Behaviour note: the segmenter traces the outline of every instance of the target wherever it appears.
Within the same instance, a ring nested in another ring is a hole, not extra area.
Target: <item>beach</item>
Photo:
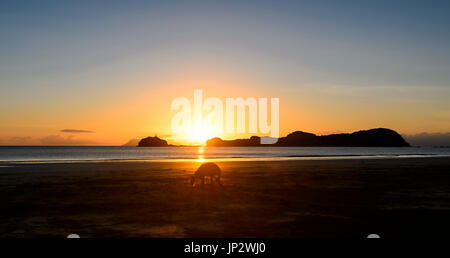
[[[189,183],[189,177],[202,163],[195,161],[160,162],[127,161],[36,163],[18,163],[10,162],[0,164],[0,237],[22,237],[26,238],[43,237],[63,238],[70,234],[79,234],[82,238],[95,237],[132,238],[137,237],[272,237],[276,238],[293,237],[349,237],[364,238],[369,234],[377,234],[383,237],[425,238],[446,236],[450,229],[450,157],[445,157],[404,158],[296,160],[268,161],[217,161],[222,171],[222,186],[197,184],[194,188]]]

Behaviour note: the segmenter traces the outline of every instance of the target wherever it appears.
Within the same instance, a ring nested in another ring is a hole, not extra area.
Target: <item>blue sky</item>
[[[207,1],[156,2],[150,1],[54,1],[2,1],[0,12],[0,29],[2,37],[0,46],[2,78],[16,78],[30,70],[44,73],[62,63],[68,71],[95,67],[112,59],[135,55],[140,51],[150,52],[163,51],[169,47],[200,56],[222,50],[227,54],[252,58],[273,58],[274,62],[282,60],[284,68],[290,65],[306,66],[313,73],[305,75],[315,80],[314,73],[326,73],[334,81],[359,84],[367,80],[381,84],[428,84],[445,87],[448,83],[450,30],[449,1],[436,2],[432,1],[340,1],[301,1],[274,3],[259,1],[227,1],[217,4]]]
[[[0,5],[0,116],[5,138],[16,136],[12,132],[27,135],[27,130],[41,130],[43,136],[57,130],[58,124],[71,125],[70,117],[100,105],[122,98],[128,92],[142,91],[143,87],[158,90],[158,83],[141,84],[132,82],[171,76],[181,71],[214,69],[241,76],[254,83],[258,91],[279,96],[288,103],[302,101],[313,110],[342,107],[342,112],[352,116],[350,102],[372,114],[378,102],[392,110],[375,111],[380,125],[394,126],[407,133],[450,131],[450,89],[450,3],[446,1],[123,1],[2,1]],[[376,125],[374,119],[357,125],[351,121],[352,126],[335,126],[329,131],[336,131]],[[324,126],[310,126],[306,129],[318,132],[325,131]],[[31,116],[45,117],[41,125],[35,123]],[[68,106],[66,114],[51,111]],[[354,114],[354,120],[361,119],[362,114]],[[417,114],[404,116],[406,111]],[[326,110],[319,114],[327,116]],[[96,128],[75,128],[91,130]]]

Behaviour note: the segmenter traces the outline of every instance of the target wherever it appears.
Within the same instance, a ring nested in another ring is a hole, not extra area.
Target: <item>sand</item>
[[[205,185],[190,186],[188,178],[201,163],[195,162],[117,162],[38,164],[0,164],[0,237],[64,237],[72,233],[85,237],[113,237],[117,238],[140,237],[352,237],[365,238],[368,234],[375,233],[383,237],[404,237],[423,238],[445,236],[450,232],[450,158],[404,158],[400,159],[366,159],[216,162],[222,169],[223,186]]]

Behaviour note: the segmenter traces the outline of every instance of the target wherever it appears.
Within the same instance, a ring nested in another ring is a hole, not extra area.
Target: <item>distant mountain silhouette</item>
[[[253,136],[249,138],[251,139],[243,139],[227,140],[223,140],[220,138],[216,137],[206,141],[207,146],[259,146],[260,144],[260,137],[254,136]]]
[[[140,147],[164,147],[169,146],[166,140],[160,139],[160,138],[156,136],[154,137],[148,137],[140,140],[137,146]]]
[[[278,142],[270,146],[337,146],[360,147],[404,147],[411,146],[402,138],[403,137],[392,129],[378,128],[376,129],[364,130],[350,133],[335,134],[320,136],[310,133],[298,131],[292,133],[284,137],[279,138]],[[260,144],[260,137],[253,136],[249,139],[223,140],[217,137],[206,141],[207,146],[266,146]]]
[[[416,146],[450,146],[450,132],[446,133],[422,133],[414,135],[403,135],[403,136],[411,145]]]
[[[137,146],[140,140],[138,139],[132,139],[130,140],[126,143],[121,146],[133,146],[133,147]]]

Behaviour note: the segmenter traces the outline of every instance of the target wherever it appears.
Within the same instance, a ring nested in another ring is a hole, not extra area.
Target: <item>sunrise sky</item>
[[[406,1],[302,1],[289,2],[247,1],[129,1],[3,1],[0,5],[0,145],[121,145],[133,138],[157,135],[174,143],[188,143],[171,133],[171,119],[175,112],[170,109],[171,101],[177,97],[193,98],[193,89],[202,89],[206,97],[276,97],[280,98],[280,132],[282,136],[295,130],[324,134],[380,127],[391,128],[403,134],[450,132],[450,2]]]

